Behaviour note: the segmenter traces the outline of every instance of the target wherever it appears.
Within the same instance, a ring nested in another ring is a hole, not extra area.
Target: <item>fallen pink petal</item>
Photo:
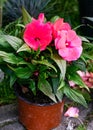
[[[78,117],[79,115],[79,109],[76,107],[72,107],[68,108],[69,109],[65,112],[64,116],[71,117]]]

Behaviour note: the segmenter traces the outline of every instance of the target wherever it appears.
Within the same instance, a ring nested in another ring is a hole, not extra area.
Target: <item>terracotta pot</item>
[[[25,101],[20,98],[18,98],[19,115],[19,121],[25,126],[27,130],[50,130],[56,127],[60,124],[62,116],[63,109],[64,103],[64,101],[60,102],[62,103],[57,103],[45,105],[40,106],[40,103],[39,105],[33,104],[31,104]]]

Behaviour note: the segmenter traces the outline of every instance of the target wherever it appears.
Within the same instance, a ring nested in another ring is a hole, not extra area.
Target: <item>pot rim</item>
[[[62,102],[56,102],[58,103],[53,102],[49,103],[41,103],[43,104],[37,103],[33,103],[26,98],[22,97],[19,95],[17,95],[18,98],[31,105],[40,106],[51,106],[55,104],[61,103],[65,100],[62,99]]]

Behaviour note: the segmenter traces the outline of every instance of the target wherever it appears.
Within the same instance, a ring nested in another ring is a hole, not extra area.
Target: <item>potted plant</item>
[[[73,100],[85,106],[86,107],[87,105],[81,91],[79,91],[71,87],[69,81],[73,81],[82,88],[89,90],[87,86],[86,86],[77,72],[79,70],[84,70],[85,66],[85,58],[82,52],[83,48],[81,39],[71,27],[68,23],[64,22],[64,19],[57,16],[53,17],[50,21],[47,21],[44,15],[44,13],[40,13],[37,19],[31,17],[23,7],[23,19],[20,19],[18,23],[14,22],[16,28],[7,34],[0,32],[0,67],[8,77],[8,81],[10,81],[10,86],[14,86],[14,88],[18,97],[19,109],[19,119],[22,124],[29,130],[48,130],[56,127],[60,123],[63,109],[64,101],[64,95]],[[9,27],[12,25],[8,25],[5,29]],[[82,58],[81,56],[82,53]]]

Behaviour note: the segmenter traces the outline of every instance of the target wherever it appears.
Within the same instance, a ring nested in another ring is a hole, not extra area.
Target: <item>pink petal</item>
[[[74,46],[72,47],[77,46],[81,46],[82,44],[82,42],[79,36],[76,36],[71,42],[71,46]]]
[[[90,75],[92,79],[93,77],[93,72],[90,72]]]
[[[40,13],[38,17],[38,19],[40,22],[44,22],[44,13]]]
[[[81,77],[84,82],[89,88],[93,88],[93,73],[91,72],[85,71],[87,72],[78,71],[77,72]],[[91,76],[91,74],[92,74],[92,75]]]
[[[67,31],[71,29],[71,27],[68,23],[64,22],[64,19],[62,18],[57,19],[54,23],[53,28],[53,34],[55,39],[57,35],[58,30],[59,31],[66,30]]]
[[[59,19],[55,21],[54,25],[54,29],[57,31],[61,30],[61,29],[63,25],[63,21],[64,19],[63,18],[59,18]]]
[[[68,30],[66,31],[71,30],[71,27],[69,23],[63,23],[63,25],[61,29],[62,30]]]
[[[58,34],[58,36],[55,40],[55,45],[56,49],[62,49],[66,48],[65,41],[66,43],[66,33],[63,31],[59,31]]]
[[[76,32],[73,30],[68,30],[67,39],[67,41],[72,41],[76,36]]]
[[[64,59],[68,61],[72,61],[77,60],[80,56],[82,52],[82,47],[81,46],[79,47],[73,48],[69,48],[59,49],[58,51],[60,56]]]
[[[64,19],[62,18],[60,18],[56,20],[54,24],[54,27],[56,31],[66,30],[70,30],[71,28],[69,24],[64,22]]]
[[[88,77],[90,77],[90,74],[87,70],[86,75]]]
[[[75,83],[73,81],[69,81],[70,86],[73,87],[75,86]]]
[[[55,39],[55,45],[56,49],[65,48],[66,47],[65,44],[65,39],[61,38],[59,39]]]
[[[85,75],[85,72],[83,72],[79,70],[79,71],[76,72],[82,77],[86,76]]]
[[[71,107],[65,112],[64,116],[73,117],[78,117],[79,115],[79,109],[75,107]]]
[[[37,43],[34,39],[30,38],[26,38],[26,35],[25,37],[25,41],[29,47],[30,47],[34,50],[36,50],[34,51],[38,50],[39,46],[39,42],[37,40]],[[32,43],[34,44],[31,44]]]

